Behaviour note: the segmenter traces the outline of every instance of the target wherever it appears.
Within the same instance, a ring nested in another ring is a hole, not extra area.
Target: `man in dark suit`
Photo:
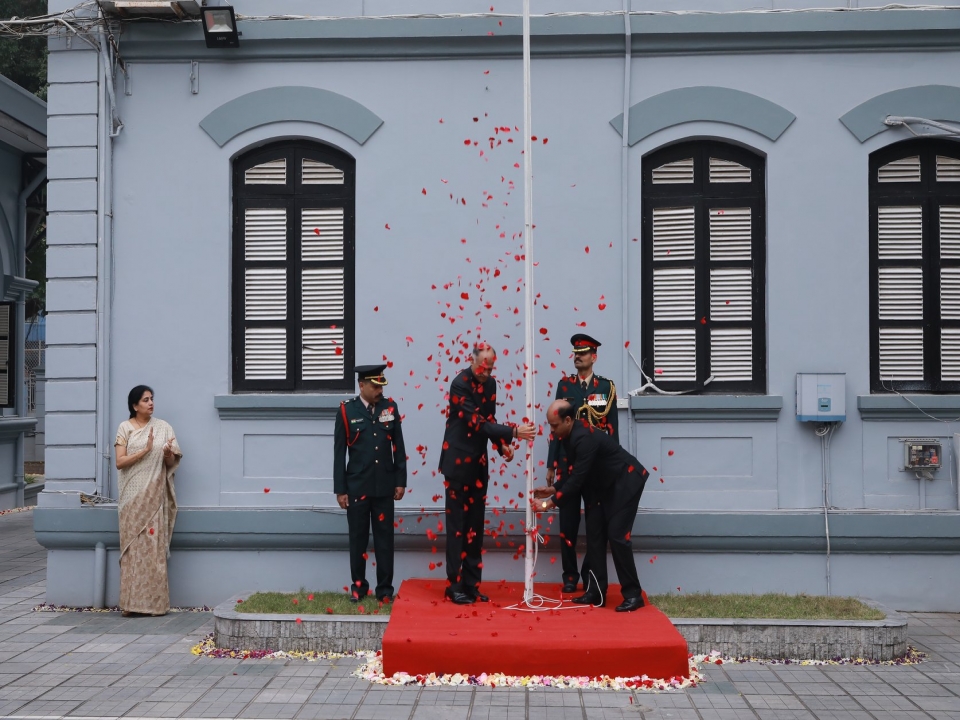
[[[612,381],[604,377],[594,374],[593,369],[601,343],[590,336],[579,332],[570,337],[576,373],[563,376],[557,385],[555,399],[565,399],[576,409],[577,417],[586,421],[592,426],[606,431],[619,443],[616,387]],[[562,564],[563,593],[576,593],[578,580],[582,575],[586,589],[589,565],[585,557],[582,572],[578,573],[577,544],[581,519],[581,501],[571,495],[570,500],[559,509],[560,552]],[[557,490],[562,489],[568,473],[569,463],[562,443],[555,436],[549,444],[546,479],[549,486],[556,480]]]
[[[359,388],[359,396],[341,404],[334,424],[334,488],[339,506],[347,511],[351,578],[351,600],[357,602],[369,593],[369,585],[365,577],[367,548],[372,524],[377,570],[376,598],[382,602],[393,600],[394,532],[394,503],[403,497],[406,485],[406,457],[399,410],[392,398],[383,399],[383,386],[388,385],[383,373],[386,365],[356,366]],[[349,447],[349,465],[346,459]]]
[[[581,493],[586,507],[587,562],[591,571],[585,594],[573,599],[573,603],[598,606],[605,606],[608,581],[607,575],[606,548],[608,541],[624,599],[616,612],[631,612],[644,606],[630,535],[648,474],[644,467],[605,432],[593,427],[576,417],[576,410],[567,400],[556,400],[549,406],[547,417],[553,436],[563,443],[572,470],[562,490],[553,485],[535,488],[532,494],[541,501],[531,500],[537,513],[578,501]]]
[[[446,525],[446,567],[449,586],[445,590],[446,596],[456,604],[470,604],[478,601],[487,602],[488,598],[479,592],[482,572],[481,555],[484,531],[485,504],[489,477],[487,443],[491,442],[500,454],[508,461],[513,459],[512,439],[533,440],[537,429],[532,425],[510,426],[496,423],[496,382],[492,376],[497,354],[487,343],[478,343],[474,348],[470,367],[460,372],[451,382],[448,413],[439,469],[444,476]]]

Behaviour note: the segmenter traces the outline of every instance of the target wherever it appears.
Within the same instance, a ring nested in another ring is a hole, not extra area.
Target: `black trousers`
[[[585,587],[590,580],[590,591],[594,592],[598,589],[606,597],[608,582],[606,556],[606,549],[608,542],[624,599],[640,597],[641,589],[630,537],[629,536],[636,518],[642,488],[628,502],[614,508],[606,508],[598,502],[592,502],[586,510],[587,558],[592,574],[584,577]]]
[[[394,499],[392,495],[383,497],[350,498],[347,509],[351,578],[351,593],[355,593],[362,599],[368,594],[369,584],[366,579],[366,560],[363,556],[367,553],[370,531],[372,526],[374,549],[376,558],[377,582],[375,593],[378,599],[394,595],[393,579],[394,567]]]
[[[563,577],[563,583],[576,585],[582,575],[585,588],[587,583],[589,563],[589,556],[585,556],[582,568],[582,572],[578,572],[578,561],[576,548],[581,520],[581,495],[578,491],[575,495],[571,495],[572,500],[558,510],[559,517],[560,547]]]
[[[488,477],[484,467],[479,464],[473,474],[455,478],[445,477],[447,484],[445,496],[446,526],[446,561],[447,576],[453,591],[475,592],[481,582],[482,570],[482,549],[484,532],[485,500],[487,491]]]

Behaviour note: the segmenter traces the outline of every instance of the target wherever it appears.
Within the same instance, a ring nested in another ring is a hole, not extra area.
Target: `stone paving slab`
[[[212,613],[170,614],[169,619],[123,618],[117,613],[33,613],[32,608],[44,600],[45,552],[33,539],[31,511],[0,516],[0,718],[13,720],[179,718],[207,717],[372,720],[550,720],[620,718],[655,720],[960,720],[960,614],[907,613],[909,643],[931,654],[925,663],[909,666],[818,666],[735,664],[705,666],[706,683],[686,691],[661,693],[499,688],[391,687],[372,685],[351,675],[358,661],[345,659],[309,663],[301,661],[216,659],[192,656],[190,647],[214,630]]]

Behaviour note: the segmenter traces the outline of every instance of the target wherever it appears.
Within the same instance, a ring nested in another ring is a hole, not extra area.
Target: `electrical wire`
[[[888,388],[882,378],[880,380],[881,385],[884,389],[894,393],[902,398],[925,416],[935,421],[947,424],[960,422],[960,417],[949,419],[939,418],[927,412],[907,396],[896,390],[892,385]]]

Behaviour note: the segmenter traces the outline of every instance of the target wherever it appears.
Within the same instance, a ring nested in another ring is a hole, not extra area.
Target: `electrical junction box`
[[[797,373],[796,418],[802,422],[846,422],[845,404],[845,373]]]
[[[903,440],[905,449],[904,462],[904,469],[935,469],[941,467],[943,454],[941,442],[937,440],[917,438],[907,438]]]

